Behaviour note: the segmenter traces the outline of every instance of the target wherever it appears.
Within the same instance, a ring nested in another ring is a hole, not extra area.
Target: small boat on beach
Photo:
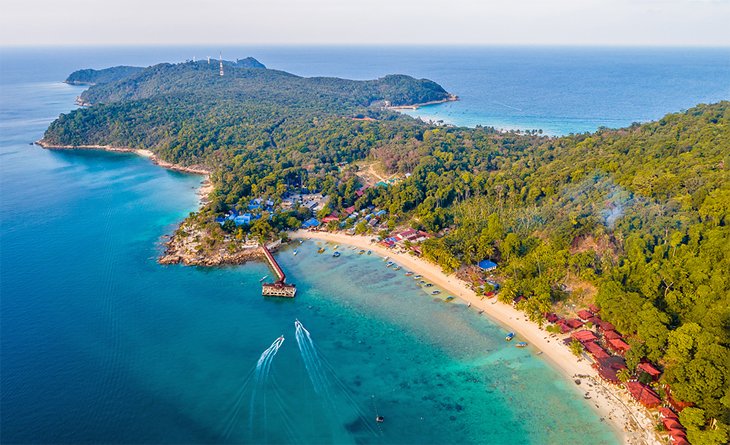
[[[529,345],[525,342],[519,342],[514,345],[518,348],[523,348]]]
[[[340,256],[341,254],[340,252],[336,251],[335,251],[332,256],[335,257],[335,258]]]
[[[405,272],[405,276],[412,276],[413,274],[414,273],[410,271],[406,271],[408,272]]]
[[[387,262],[390,258],[391,257],[387,256],[382,260],[385,262]]]
[[[365,252],[365,250],[361,250],[357,253],[360,255],[364,254]]]
[[[397,271],[401,269],[401,267],[399,266],[397,266],[392,269],[395,271]]]
[[[326,250],[325,249],[324,247],[320,247],[322,248],[318,249],[317,253],[321,254],[322,253]]]
[[[426,282],[425,287],[433,287],[433,284],[431,283],[427,283]]]
[[[436,295],[440,294],[440,291],[439,290],[435,290],[431,292],[432,295]]]
[[[391,261],[390,261],[386,263],[386,267],[390,268],[391,267],[395,264],[396,263],[394,263]]]
[[[298,250],[295,249],[293,252],[293,254],[295,257],[298,253]]]
[[[454,296],[450,295],[445,299],[448,302],[454,300],[455,298]]]
[[[506,341],[510,341],[514,338],[515,334],[514,332],[511,332],[507,334],[505,338]]]
[[[414,277],[412,278],[417,280],[422,278],[422,275],[418,274],[417,274],[413,276]]]
[[[370,251],[369,249],[367,252],[367,255],[371,255],[372,253],[371,249]]]

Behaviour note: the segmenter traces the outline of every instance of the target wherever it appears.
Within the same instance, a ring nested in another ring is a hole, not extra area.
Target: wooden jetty
[[[270,283],[262,283],[262,296],[274,296],[292,298],[296,296],[296,286],[293,284],[289,284],[285,283],[286,275],[276,261],[271,253],[265,245],[261,246],[266,259],[269,265],[274,272],[277,278],[276,282]]]

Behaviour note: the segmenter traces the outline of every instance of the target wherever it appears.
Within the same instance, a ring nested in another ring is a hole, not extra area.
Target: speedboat
[[[408,272],[405,272],[405,276],[412,276],[413,274],[414,273],[410,271],[406,271]]]
[[[298,253],[298,250],[295,249],[293,252],[293,254],[295,257]]]
[[[263,282],[267,277],[268,279],[268,275],[263,276],[261,279],[260,277],[260,282]]]
[[[339,257],[341,255],[340,252],[336,251],[335,251],[332,256],[335,257]]]
[[[514,345],[519,348],[523,348],[527,346],[528,344],[525,342],[519,342]]]
[[[505,338],[506,341],[510,341],[514,338],[515,334],[514,332],[511,332],[507,334]]]

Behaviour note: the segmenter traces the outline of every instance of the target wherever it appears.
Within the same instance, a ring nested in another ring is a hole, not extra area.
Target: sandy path
[[[582,376],[580,390],[589,394],[591,399],[586,402],[595,408],[605,421],[610,422],[626,444],[661,444],[654,432],[654,422],[647,411],[628,396],[626,390],[607,384],[598,378],[597,373],[585,358],[577,359],[562,341],[566,336],[551,334],[543,330],[535,323],[529,321],[526,315],[509,305],[498,302],[494,299],[482,299],[463,281],[452,275],[447,275],[436,265],[404,252],[399,252],[371,242],[370,237],[346,235],[342,233],[314,232],[300,230],[291,234],[291,238],[300,238],[318,240],[339,244],[345,244],[372,251],[384,257],[388,256],[393,261],[404,268],[422,275],[437,286],[470,304],[473,309],[482,311],[492,319],[516,333],[519,341],[526,341],[534,352],[541,355],[567,378],[572,381],[578,375]]]

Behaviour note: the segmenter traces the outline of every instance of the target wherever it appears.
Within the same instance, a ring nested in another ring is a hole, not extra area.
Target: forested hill
[[[76,71],[70,74],[65,81],[65,83],[76,85],[93,85],[117,81],[141,72],[145,68],[130,66],[117,66],[99,70],[91,69],[84,69]]]
[[[446,99],[450,96],[441,86],[429,80],[402,75],[389,75],[377,80],[359,81],[325,77],[305,78],[282,71],[267,69],[252,57],[234,62],[224,61],[224,76],[219,76],[219,61],[202,61],[173,64],[165,63],[142,69],[119,67],[99,71],[85,70],[72,74],[67,81],[83,79],[95,84],[80,96],[84,103],[91,104],[168,97],[185,97],[188,102],[219,100],[227,100],[240,102],[276,104],[324,110],[342,110],[369,106],[375,102],[386,101],[393,105],[409,105]]]

